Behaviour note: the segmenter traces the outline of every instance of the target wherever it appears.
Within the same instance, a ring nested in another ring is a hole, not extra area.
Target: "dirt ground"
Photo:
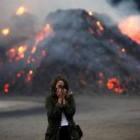
[[[84,133],[82,140],[140,140],[140,97],[116,96],[109,97],[105,96],[100,96],[102,97],[97,96],[91,97],[82,95],[84,96],[75,96],[76,103],[76,107],[77,111],[74,117],[75,122],[80,125]],[[45,107],[44,105],[45,97],[22,97],[0,97],[0,140],[44,140],[44,136],[47,126],[47,119]]]

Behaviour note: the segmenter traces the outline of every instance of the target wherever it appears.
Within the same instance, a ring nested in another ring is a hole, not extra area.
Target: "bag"
[[[83,135],[83,133],[79,125],[76,125],[76,129],[80,137],[80,139]]]

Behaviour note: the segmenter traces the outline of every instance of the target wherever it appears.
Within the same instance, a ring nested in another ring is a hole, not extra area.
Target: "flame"
[[[18,73],[17,76],[17,78],[20,78],[21,77],[21,73]]]
[[[31,54],[34,54],[36,52],[37,46],[34,46],[31,51]]]
[[[125,53],[126,52],[125,48],[123,48],[121,49],[122,53]]]
[[[16,11],[16,15],[20,16],[21,15],[22,15],[27,11],[23,6],[21,7]]]
[[[131,16],[129,17],[120,23],[118,24],[118,28],[119,28],[122,34],[126,35],[132,39],[134,41],[139,44],[140,44],[140,25],[139,27],[140,23],[140,16]]]
[[[98,20],[96,23],[100,30],[103,31],[104,31],[104,29],[100,22]]]
[[[35,69],[38,68],[43,57],[45,57],[47,53],[46,49],[41,48],[39,51],[38,50],[39,43],[41,43],[45,38],[49,37],[53,37],[55,36],[55,32],[53,30],[51,26],[51,24],[46,24],[42,30],[38,31],[38,32],[33,39],[34,39],[34,43],[32,44],[29,43],[31,42],[26,41],[26,44],[21,44],[17,46],[13,46],[8,49],[7,49],[6,53],[8,60],[9,63],[8,64],[12,66],[12,64],[13,62],[13,65],[16,64],[19,66],[19,71],[16,72],[16,75],[13,69],[12,68],[8,74],[8,76],[11,76],[11,81],[9,78],[9,84],[4,83],[4,88],[3,88],[5,93],[8,93],[9,91],[9,87],[12,85],[16,84],[18,79],[22,77],[22,78],[26,84],[30,84],[32,81],[32,77],[35,72]],[[23,14],[28,11],[23,7],[20,7],[16,12],[15,14],[18,15],[23,15]],[[10,28],[6,28],[1,31],[1,32],[4,36],[8,35],[10,32]],[[32,70],[28,69],[31,67],[29,66],[26,70],[25,66],[26,64],[30,65],[31,63]],[[1,70],[2,62],[0,57],[0,72]],[[35,54],[37,50],[38,52],[41,54],[37,55]],[[25,80],[24,78],[23,75],[25,75]],[[24,60],[20,61],[18,61],[22,59]],[[29,50],[28,52],[26,51]],[[25,69],[25,73],[24,71]]]
[[[50,35],[51,32],[52,34],[52,29],[50,24],[46,24],[45,29],[44,27],[43,31],[40,31],[36,36],[36,38],[34,46],[31,51],[31,54],[34,54],[36,52],[38,44],[43,40]]]
[[[88,12],[89,16],[93,16],[93,12],[90,11]]]
[[[20,46],[18,49],[18,54],[19,58],[24,58],[24,53],[27,49],[27,46]]]
[[[51,25],[50,24],[46,24],[45,28],[44,29],[45,32],[50,32],[51,30]]]
[[[5,36],[6,36],[10,33],[10,29],[8,28],[6,28],[2,30],[2,34]]]
[[[30,70],[29,73],[31,75],[34,73],[33,70]]]
[[[15,48],[11,48],[10,50],[6,52],[6,54],[9,58],[10,63],[16,56],[16,49]]]
[[[9,58],[9,62],[12,62],[13,60],[17,60],[17,61],[24,58],[24,54],[27,49],[27,46],[18,46],[20,47],[17,46],[15,47],[14,47],[7,51],[6,54]]]
[[[4,87],[4,92],[6,93],[10,92],[9,91],[10,84],[5,84]]]
[[[119,82],[120,81],[115,78],[110,78],[109,80],[108,78],[107,85],[107,86],[109,90],[113,90],[118,94],[122,93],[123,91],[123,89],[121,87],[121,83]]]
[[[114,88],[114,84],[113,83],[109,81],[108,83],[107,81],[107,85],[108,89],[113,89]]]

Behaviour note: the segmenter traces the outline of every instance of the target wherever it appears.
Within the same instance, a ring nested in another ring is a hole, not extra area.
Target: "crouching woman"
[[[73,119],[73,117],[76,111],[75,108],[75,101],[73,96],[72,93],[69,93],[69,86],[67,81],[63,76],[59,75],[54,78],[52,83],[51,86],[51,96],[50,94],[47,98],[46,96],[46,106],[48,122],[47,130],[45,134],[45,140],[80,140],[80,137],[76,129],[76,125]]]

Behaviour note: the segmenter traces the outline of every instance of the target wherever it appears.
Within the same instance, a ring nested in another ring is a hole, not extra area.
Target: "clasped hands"
[[[56,93],[58,98],[58,102],[61,104],[65,104],[66,101],[67,89],[57,88],[57,92]]]

